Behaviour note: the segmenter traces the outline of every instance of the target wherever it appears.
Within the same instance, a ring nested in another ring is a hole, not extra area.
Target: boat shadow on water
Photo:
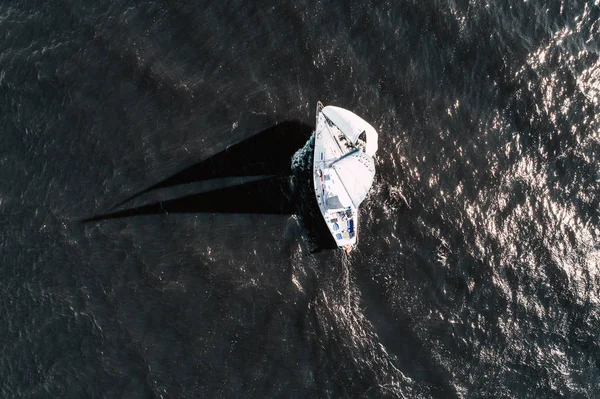
[[[113,207],[110,212],[85,219],[81,223],[97,222],[143,215],[210,213],[245,214],[295,214],[299,216],[315,248],[312,252],[336,247],[321,216],[312,189],[311,173],[312,155],[310,148],[302,154],[304,159],[292,168],[292,156],[305,145],[311,145],[313,127],[298,121],[285,121],[269,128],[173,175],[149,187],[130,196]],[[222,187],[173,199],[158,201],[131,208],[118,210],[122,206],[152,192],[163,191],[198,182],[218,182]],[[252,181],[239,184],[240,178],[253,178]]]

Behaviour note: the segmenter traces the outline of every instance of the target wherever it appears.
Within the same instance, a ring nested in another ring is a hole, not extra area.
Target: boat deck
[[[353,246],[356,242],[357,212],[355,206],[343,206],[340,199],[346,204],[350,201],[341,183],[336,181],[337,179],[323,172],[329,168],[331,163],[356,149],[349,143],[343,134],[335,125],[329,124],[323,114],[319,113],[315,135],[314,166],[314,181],[317,200],[327,225],[339,247]],[[337,195],[327,197],[328,193],[336,193]]]

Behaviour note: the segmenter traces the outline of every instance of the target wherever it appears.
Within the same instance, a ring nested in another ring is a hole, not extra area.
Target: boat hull
[[[313,159],[313,178],[316,200],[325,222],[337,246],[349,251],[357,245],[358,235],[358,214],[357,209],[352,203],[339,181],[339,177],[331,166],[336,161],[357,150],[328,119],[322,112],[323,106],[319,103],[317,107],[317,120],[315,132],[315,141]]]

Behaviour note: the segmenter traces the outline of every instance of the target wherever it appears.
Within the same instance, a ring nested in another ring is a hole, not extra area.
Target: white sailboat
[[[358,208],[371,188],[375,174],[374,156],[378,148],[378,134],[371,125],[355,114],[343,108],[332,106],[324,106],[318,101],[317,108],[313,165],[313,176],[316,199],[325,221],[338,247],[343,248],[348,252],[356,245],[358,237]]]

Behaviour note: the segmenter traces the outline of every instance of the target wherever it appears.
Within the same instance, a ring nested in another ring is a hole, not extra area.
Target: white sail
[[[352,202],[354,207],[358,207],[368,193],[372,185],[375,174],[375,167],[373,158],[361,151],[355,151],[334,162],[332,166],[339,178]]]
[[[371,125],[355,114],[345,109],[334,106],[325,106],[322,111],[325,116],[343,132],[346,137],[353,143],[356,143],[360,135],[364,132],[366,137],[366,143],[365,152],[372,157],[378,150],[378,135],[376,131]]]

